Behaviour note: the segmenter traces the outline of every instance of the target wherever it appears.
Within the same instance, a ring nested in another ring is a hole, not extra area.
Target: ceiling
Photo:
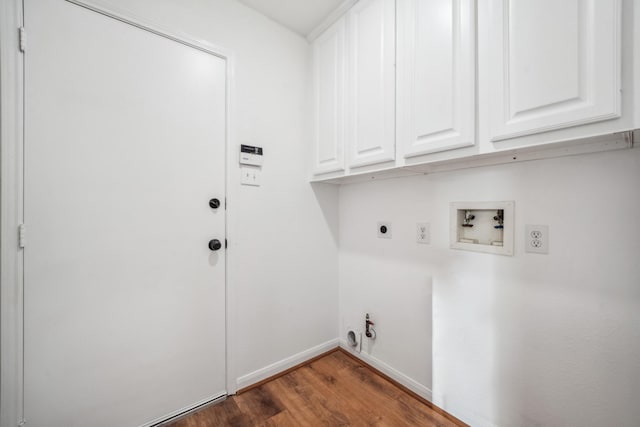
[[[305,37],[327,17],[343,3],[343,0],[238,0],[242,3],[252,8],[297,33]]]

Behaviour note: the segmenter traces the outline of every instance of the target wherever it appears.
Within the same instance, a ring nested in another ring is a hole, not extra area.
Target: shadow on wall
[[[559,425],[602,426],[640,426],[640,409],[637,396],[640,392],[640,269],[638,263],[640,227],[637,220],[640,197],[634,182],[638,182],[638,151],[580,158],[580,164],[575,160],[549,162],[556,170],[549,168],[554,178],[554,203],[534,196],[527,201],[527,210],[541,203],[549,220],[551,241],[549,255],[521,253],[513,271],[497,271],[494,296],[495,317],[495,365],[498,369],[494,378],[497,399],[492,419],[498,425],[538,426]],[[614,207],[615,219],[608,221],[601,210],[593,206]],[[540,184],[531,189],[534,193],[544,194],[546,185]]]
[[[339,194],[339,187],[333,184],[319,183],[310,183],[311,187],[313,191],[326,223],[334,242],[337,246],[339,242],[339,211],[338,206],[339,202],[338,198]]]
[[[433,395],[434,403],[472,425],[492,426],[487,414],[493,413],[495,408],[494,392],[490,389],[495,385],[496,366],[499,362],[494,350],[496,321],[494,302],[495,282],[499,275],[495,264],[503,256],[456,250],[443,246],[434,255],[431,264],[434,277],[433,282],[433,357],[434,361],[433,384]]]

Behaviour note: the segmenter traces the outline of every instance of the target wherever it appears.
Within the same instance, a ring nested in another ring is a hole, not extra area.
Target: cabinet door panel
[[[349,60],[349,122],[350,166],[362,166],[395,159],[395,74],[394,70],[395,54],[395,5],[393,0],[361,0],[349,11],[349,43],[350,47]]]
[[[341,19],[314,42],[313,51],[314,59],[314,98],[315,102],[314,115],[314,151],[313,170],[314,174],[326,173],[344,170],[344,117],[345,111],[344,104],[345,100],[344,91],[345,69],[346,64],[345,57],[345,20]]]
[[[471,145],[475,144],[475,9],[473,0],[403,0],[398,2],[398,98],[398,136],[404,150],[404,156],[409,157]]]
[[[539,0],[533,1],[491,0],[490,47],[490,90],[491,138],[495,141],[620,117],[621,113],[620,87],[621,7],[619,0]]]

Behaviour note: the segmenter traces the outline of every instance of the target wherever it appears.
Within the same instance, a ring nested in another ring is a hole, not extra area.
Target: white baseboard
[[[339,340],[336,338],[289,357],[260,369],[238,378],[237,381],[237,389],[239,390],[254,384],[304,362],[312,358],[335,348],[338,347]]]
[[[469,410],[456,402],[453,402],[435,393],[432,401],[435,405],[453,415],[460,420],[474,427],[498,427],[497,425],[486,418],[474,412]]]
[[[340,347],[348,352],[386,375],[413,392],[431,402],[432,400],[432,390],[421,384],[404,374],[400,372],[378,359],[364,352],[358,353],[354,351],[347,345],[346,340],[340,339]]]
[[[484,427],[496,427],[493,423],[474,413],[465,410],[438,396],[434,396],[432,390],[378,359],[364,352],[358,353],[352,350],[348,345],[345,340],[336,338],[289,357],[236,379],[237,389],[245,388],[293,367],[339,346],[350,354],[383,373],[403,386],[425,399],[431,402],[467,423]]]
[[[494,423],[481,416],[447,400],[438,394],[434,394],[432,390],[421,384],[378,359],[364,352],[358,353],[351,349],[348,345],[346,340],[340,339],[340,347],[359,359],[383,373],[415,393],[469,425],[481,427],[497,427]]]
[[[206,398],[193,404],[166,414],[152,421],[143,424],[138,427],[161,427],[172,423],[178,419],[177,416],[185,416],[192,412],[194,412],[202,407],[218,402],[223,401],[226,397],[226,393],[223,392]]]

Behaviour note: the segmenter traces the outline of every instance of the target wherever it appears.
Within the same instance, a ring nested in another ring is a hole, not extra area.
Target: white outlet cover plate
[[[533,225],[527,224],[525,227],[525,251],[530,253],[549,254],[549,230],[547,225]]]
[[[423,244],[430,244],[430,224],[426,222],[420,222],[416,224],[416,242]]]
[[[390,239],[392,238],[392,229],[391,222],[385,221],[381,221],[377,223],[377,234],[379,238],[383,238]],[[381,230],[382,226],[386,227],[386,231],[384,234]]]
[[[261,184],[261,169],[254,167],[241,167],[241,185],[260,186]]]

